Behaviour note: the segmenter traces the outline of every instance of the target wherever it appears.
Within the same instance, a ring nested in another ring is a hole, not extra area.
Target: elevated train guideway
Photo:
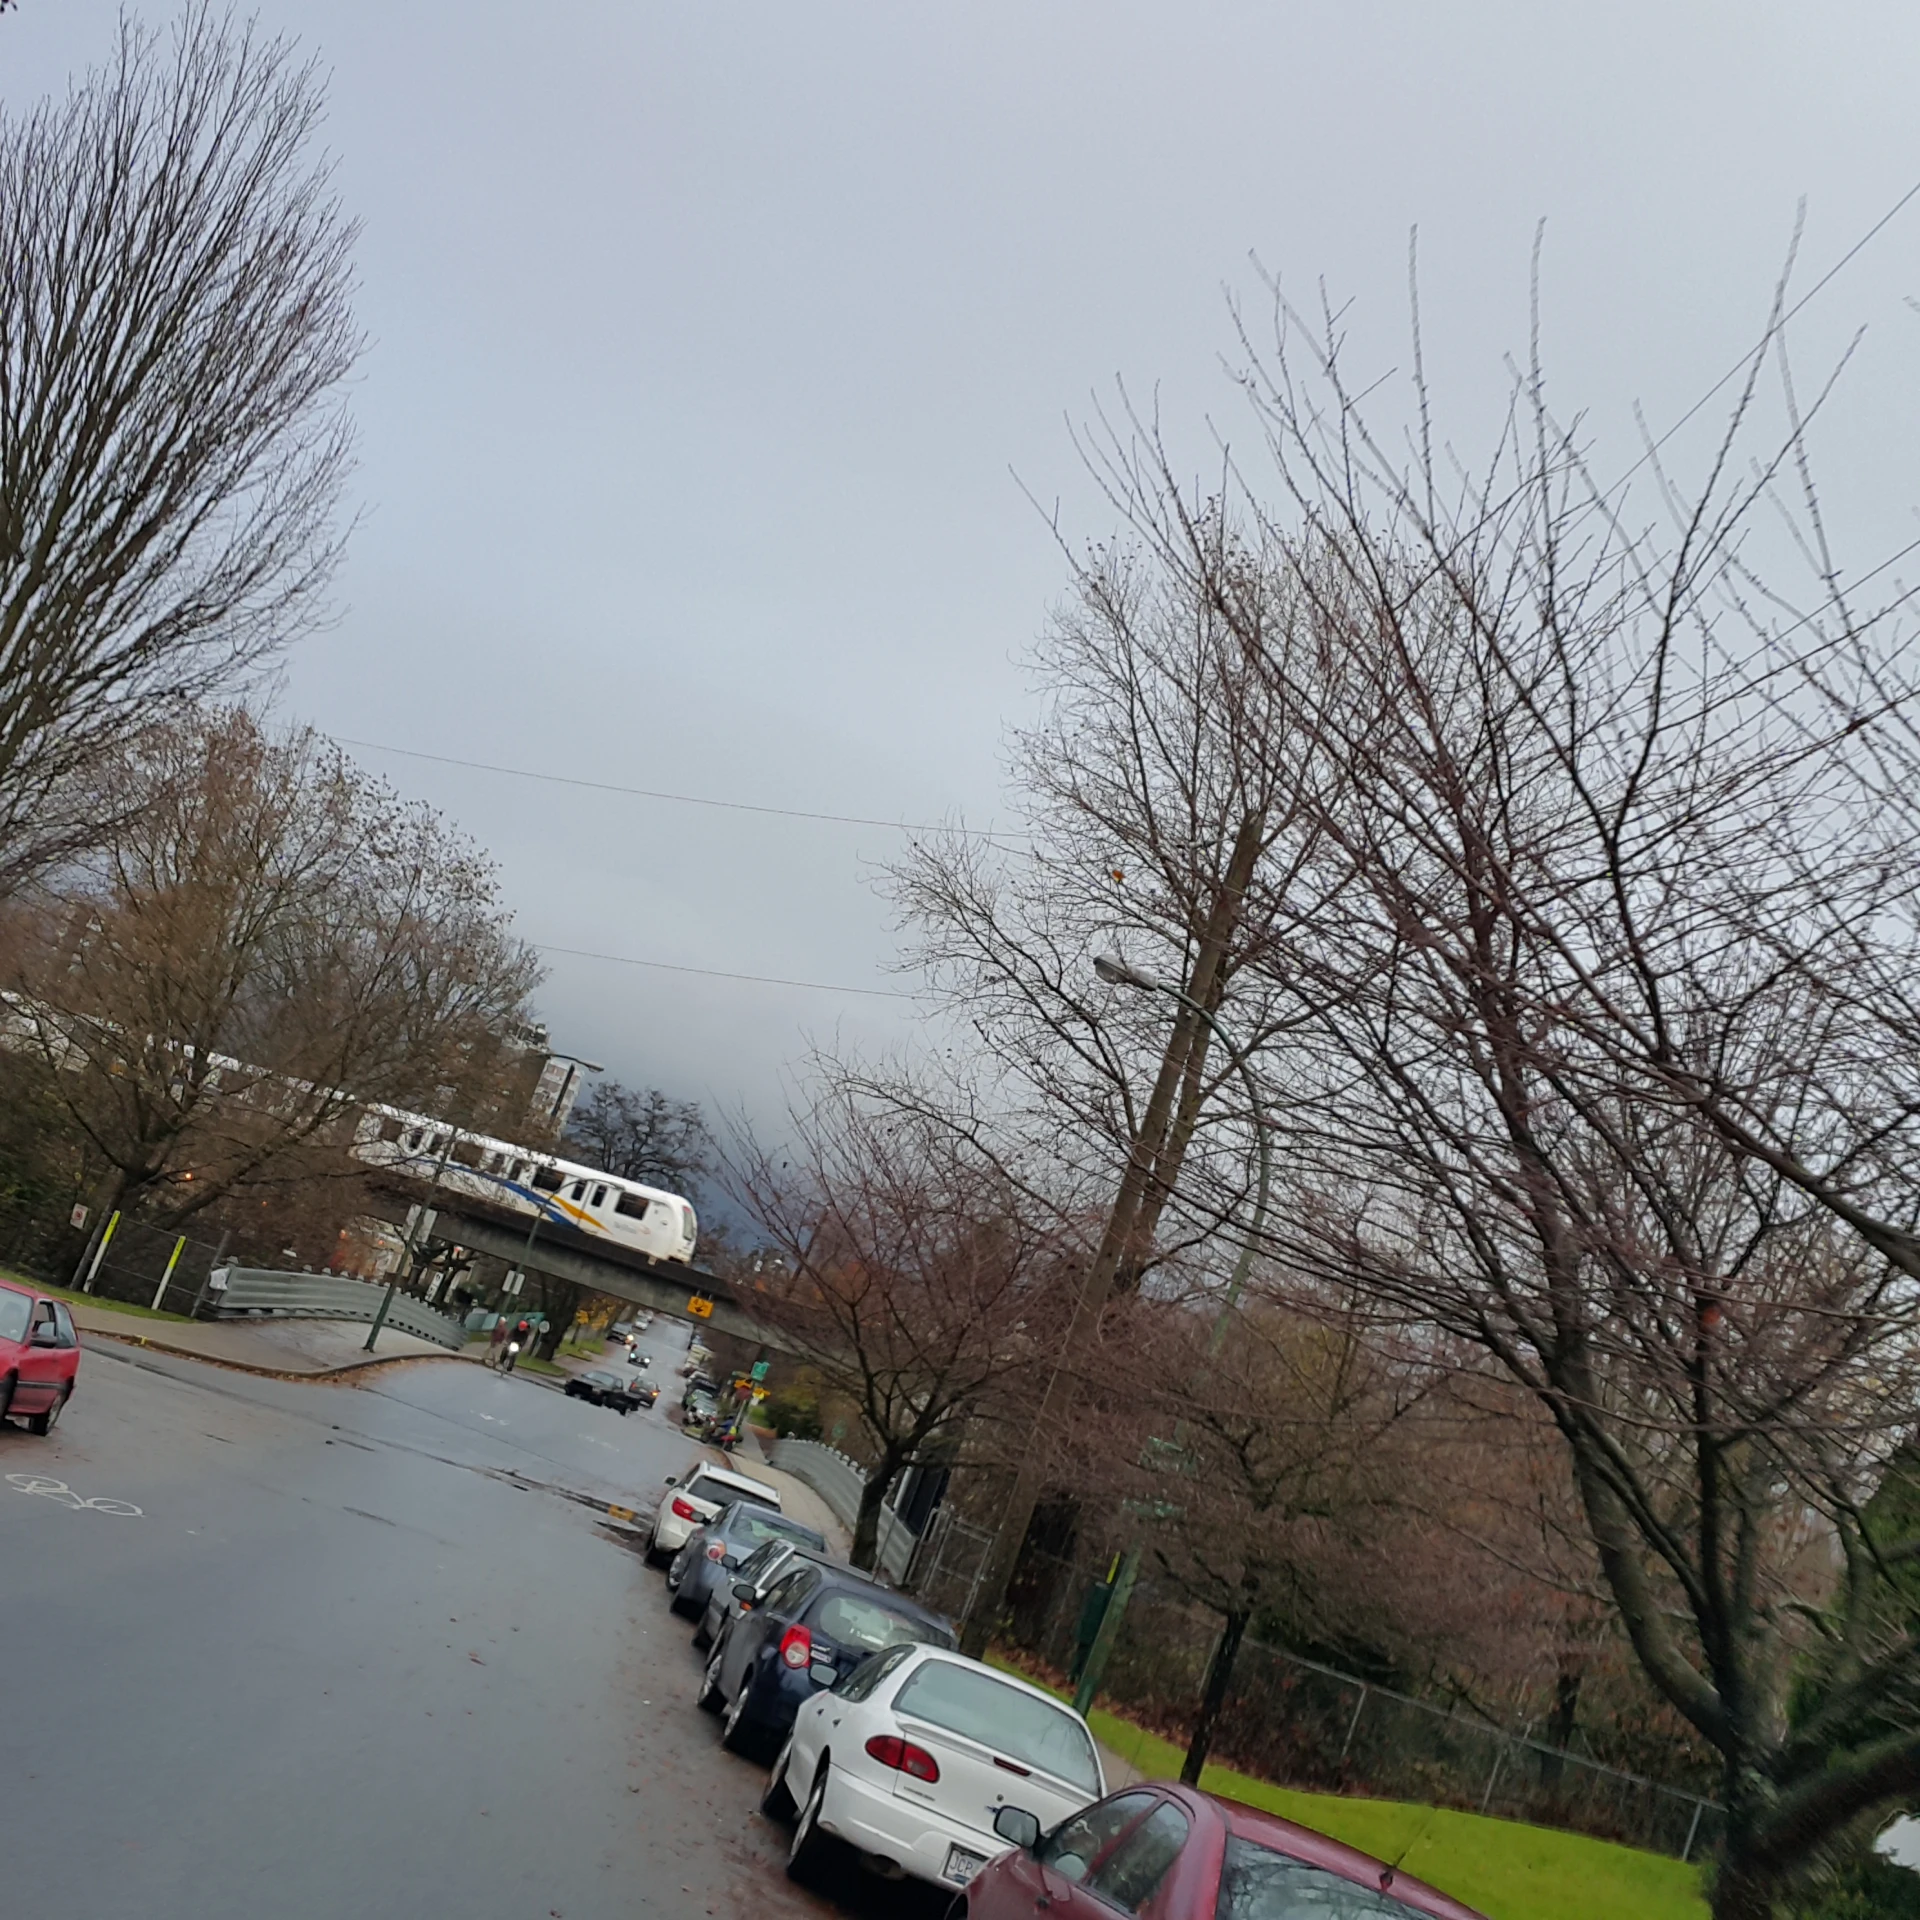
[[[704,1326],[784,1351],[789,1344],[778,1332],[757,1320],[736,1290],[706,1273],[680,1262],[660,1261],[547,1215],[541,1217],[529,1247],[529,1218],[524,1211],[492,1206],[480,1198],[388,1172],[376,1183],[411,1201],[423,1201],[437,1212],[433,1237],[500,1260],[510,1267],[544,1274],[700,1326]]]

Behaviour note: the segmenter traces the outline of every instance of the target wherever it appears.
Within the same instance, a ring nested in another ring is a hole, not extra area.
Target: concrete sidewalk
[[[363,1323],[297,1318],[202,1322],[177,1321],[120,1312],[79,1299],[68,1302],[76,1324],[87,1338],[105,1338],[251,1372],[289,1378],[319,1378],[343,1375],[395,1361],[430,1358],[450,1360],[477,1359],[486,1349],[477,1343],[461,1354],[391,1328],[382,1330],[374,1354],[364,1352],[368,1326]]]

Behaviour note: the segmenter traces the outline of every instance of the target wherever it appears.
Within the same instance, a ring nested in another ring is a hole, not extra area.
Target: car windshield
[[[19,1341],[25,1338],[30,1320],[31,1302],[28,1296],[6,1289],[0,1289],[0,1339]]]
[[[909,1678],[893,1702],[893,1710],[975,1740],[1012,1759],[1099,1794],[1101,1783],[1090,1738],[1071,1713],[984,1673],[946,1660],[926,1660]]]
[[[1349,1880],[1237,1835],[1227,1839],[1216,1910],[1217,1920],[1414,1920],[1415,1910],[1388,1894]]]
[[[867,1595],[842,1591],[829,1594],[815,1608],[811,1623],[817,1633],[841,1646],[873,1653],[898,1644],[931,1642],[945,1638],[941,1630],[928,1622],[897,1613]]]

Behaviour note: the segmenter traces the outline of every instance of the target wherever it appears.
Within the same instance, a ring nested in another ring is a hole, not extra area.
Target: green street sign
[[[753,1381],[758,1382],[764,1381],[767,1377],[770,1369],[770,1362],[766,1360],[755,1361],[750,1370],[750,1376]]]

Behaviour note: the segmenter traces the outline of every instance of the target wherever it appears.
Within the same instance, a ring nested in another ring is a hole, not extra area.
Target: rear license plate
[[[963,1886],[969,1883],[986,1863],[987,1857],[955,1845],[950,1845],[942,1872],[942,1878],[954,1884]]]

